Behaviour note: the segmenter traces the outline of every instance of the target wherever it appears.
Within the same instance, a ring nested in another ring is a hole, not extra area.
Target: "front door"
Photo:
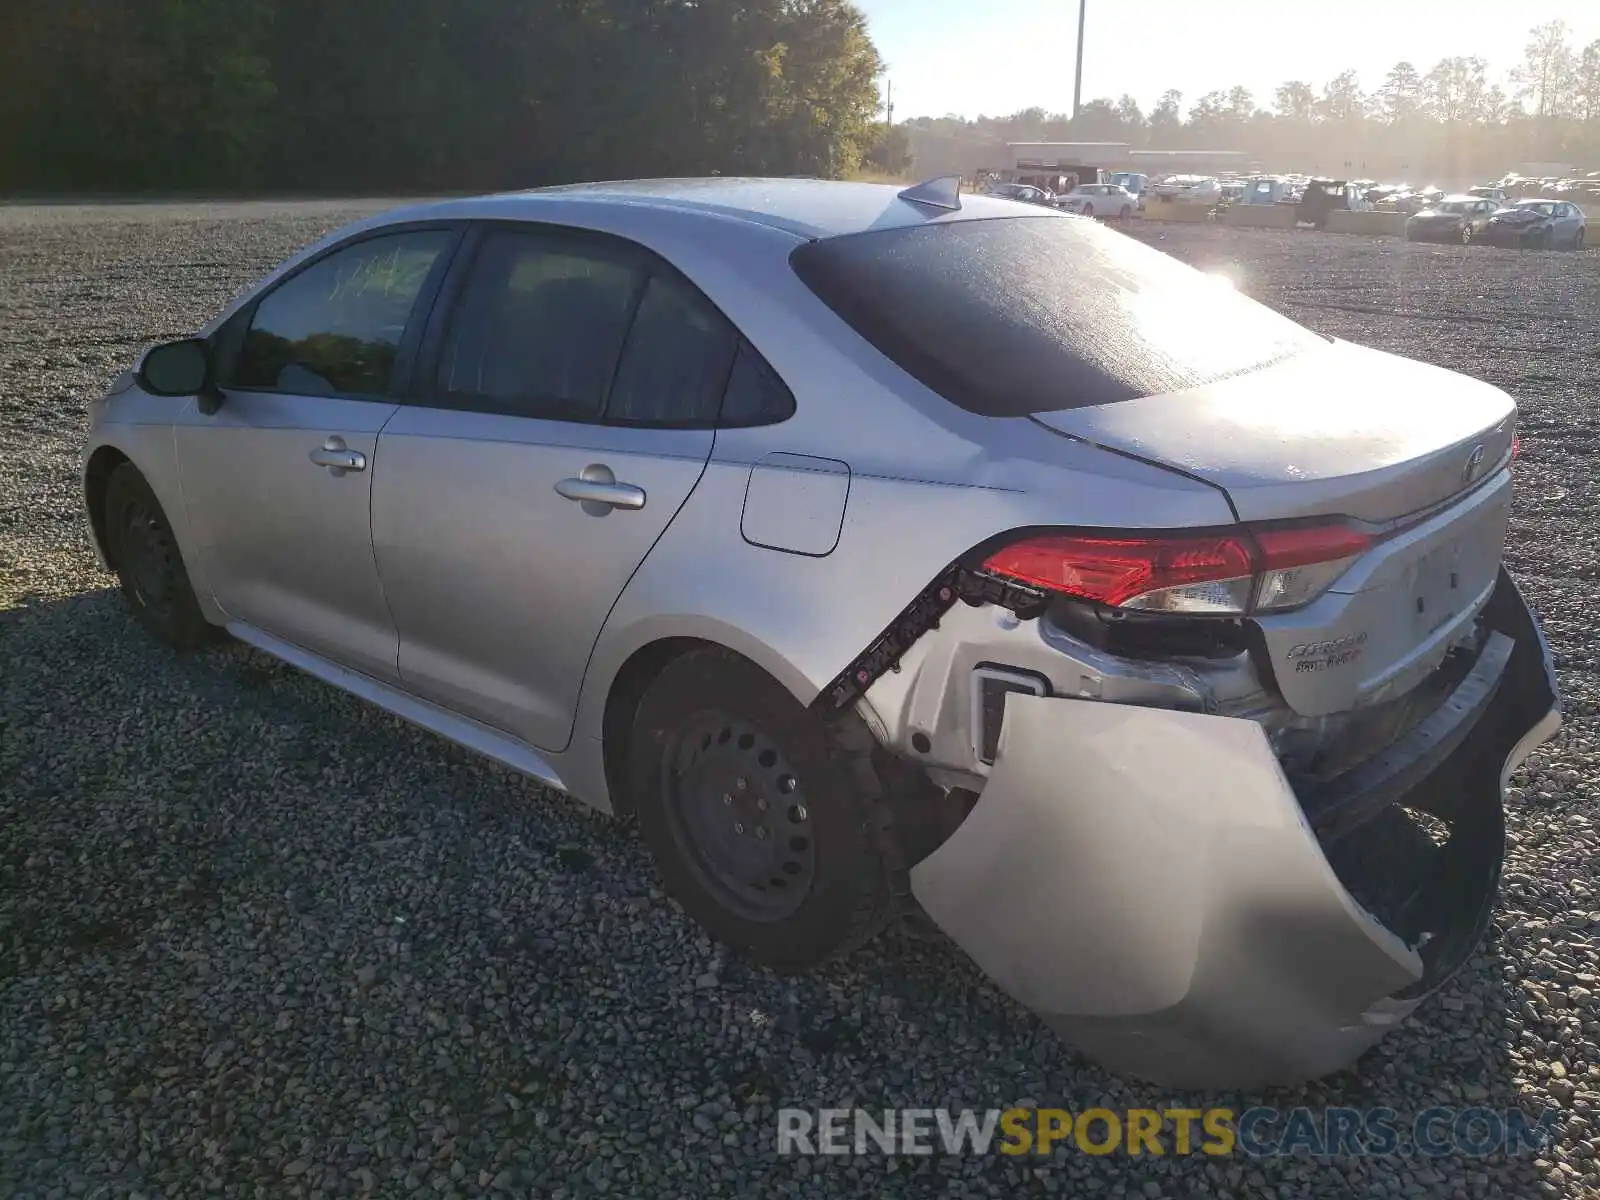
[[[365,239],[321,257],[276,286],[239,317],[242,337],[236,352],[221,354],[222,404],[213,415],[194,413],[175,432],[190,529],[216,600],[228,616],[351,669],[391,682],[397,679],[398,638],[383,595],[371,544],[371,494],[379,432],[397,410],[398,366],[411,321],[459,234],[449,229],[431,228]]]
[[[551,751],[566,748],[589,655],[612,605],[699,480],[712,448],[716,418],[736,350],[737,334],[693,287],[631,243],[573,232],[491,227],[463,271],[459,302],[439,305],[436,365],[423,364],[433,389],[401,409],[379,436],[373,500],[373,533],[379,571],[399,633],[399,672],[408,691]]]

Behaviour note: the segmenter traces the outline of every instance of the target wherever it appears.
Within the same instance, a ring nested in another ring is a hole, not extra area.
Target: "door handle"
[[[335,434],[327,438],[322,446],[309,452],[309,460],[315,464],[329,469],[330,473],[336,476],[341,476],[349,471],[365,471],[367,464],[366,455],[359,451],[349,449],[343,439]]]
[[[582,470],[578,476],[560,480],[555,485],[555,491],[564,498],[581,504],[585,512],[591,515],[603,515],[615,508],[630,510],[642,509],[647,501],[644,489],[631,484],[618,482],[610,468],[602,464],[591,464]]]

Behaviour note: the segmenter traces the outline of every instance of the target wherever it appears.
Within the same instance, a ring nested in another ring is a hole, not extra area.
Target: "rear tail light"
[[[1323,593],[1376,539],[1340,523],[1306,527],[1241,529],[1222,534],[1113,537],[1067,533],[1033,534],[998,549],[985,560],[985,571],[1045,590],[1131,611],[1223,615],[1281,611],[1302,606]]]

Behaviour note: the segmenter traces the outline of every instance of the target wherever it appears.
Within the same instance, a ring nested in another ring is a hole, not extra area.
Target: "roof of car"
[[[983,217],[1052,216],[1052,211],[996,197],[963,192],[959,210],[951,211],[902,199],[903,185],[796,178],[715,177],[627,180],[564,185],[446,201],[428,207],[431,216],[534,218],[544,206],[577,200],[592,203],[665,208],[736,219],[786,230],[804,238],[820,238],[869,230]]]

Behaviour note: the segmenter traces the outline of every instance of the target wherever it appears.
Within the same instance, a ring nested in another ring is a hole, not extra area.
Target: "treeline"
[[[1111,141],[1158,149],[1242,150],[1277,169],[1352,170],[1372,177],[1404,172],[1417,176],[1466,174],[1497,177],[1518,162],[1570,162],[1586,169],[1600,169],[1600,41],[1576,48],[1566,25],[1558,20],[1532,29],[1523,57],[1501,85],[1482,57],[1450,57],[1424,69],[1406,61],[1396,64],[1373,90],[1366,90],[1355,72],[1346,72],[1320,86],[1298,80],[1283,83],[1270,98],[1259,98],[1243,87],[1208,92],[1186,106],[1183,94],[1169,90],[1148,113],[1130,96],[1086,102],[1075,119],[1036,108],[999,118],[921,118],[906,122],[915,142]]]
[[[875,137],[880,61],[860,12],[846,0],[14,0],[0,16],[0,191],[414,191],[509,188],[585,179],[711,173],[838,175],[854,169]]]

